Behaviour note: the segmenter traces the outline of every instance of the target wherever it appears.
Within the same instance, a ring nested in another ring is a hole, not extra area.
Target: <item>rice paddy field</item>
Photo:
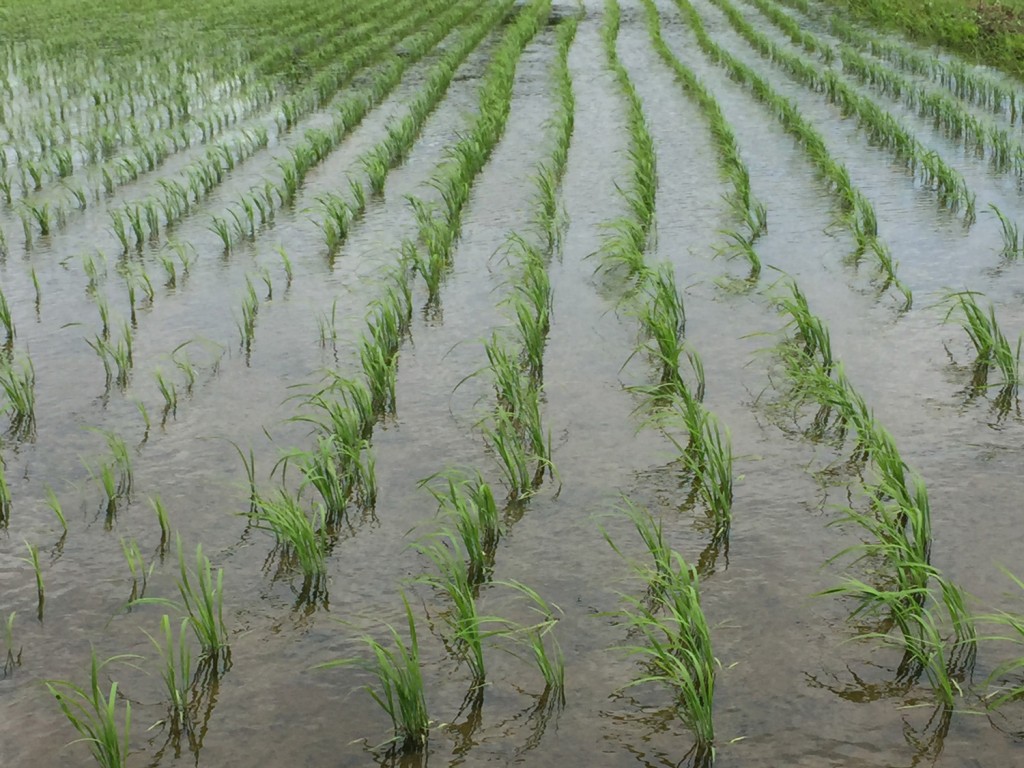
[[[1020,336],[1024,328],[1024,84],[998,71],[875,28],[820,0],[282,0],[17,2],[0,9],[0,615],[0,766],[419,766],[432,765],[954,767],[1024,765],[1024,553]]]

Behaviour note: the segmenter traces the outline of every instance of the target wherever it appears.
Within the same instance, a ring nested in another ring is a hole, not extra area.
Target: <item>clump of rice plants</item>
[[[626,687],[655,683],[668,687],[676,697],[675,706],[680,718],[695,735],[695,752],[700,755],[713,755],[715,734],[713,716],[714,686],[719,663],[713,655],[708,625],[701,605],[697,572],[675,551],[666,547],[660,528],[650,518],[649,513],[627,504],[626,510],[654,557],[654,566],[634,565],[648,583],[647,599],[626,597],[627,606],[621,613],[625,623],[642,641],[624,647],[628,652],[640,658],[645,671]]]
[[[1001,662],[988,677],[988,684],[996,686],[986,697],[988,707],[997,708],[1009,702],[1021,699],[1024,695],[1024,681],[1020,676],[1024,669],[1024,655]],[[1024,615],[1002,611],[994,613],[978,616],[977,620],[996,625],[1000,634],[985,638],[986,641],[997,641],[1011,643],[1018,648],[1024,649]],[[1008,571],[1003,570],[1013,583],[1024,592],[1024,581]]]
[[[190,704],[193,666],[191,652],[186,634],[189,629],[189,618],[182,619],[175,638],[170,617],[164,613],[161,619],[159,636],[155,637],[146,633],[162,658],[161,676],[168,698],[168,713],[167,720],[173,733],[178,733],[191,726],[191,713]]]
[[[479,474],[472,478],[454,473],[443,475],[445,482],[443,486],[429,488],[437,500],[443,527],[459,539],[466,557],[467,579],[474,586],[488,579],[493,567],[496,548],[502,532],[502,528],[498,510],[492,490]]]
[[[1003,241],[1003,247],[1001,253],[1008,258],[1017,258],[1024,254],[1024,238],[1019,230],[1017,223],[1013,221],[998,208],[993,203],[989,206],[998,218],[1001,226]]]
[[[487,629],[488,625],[505,624],[500,618],[480,615],[477,609],[477,585],[471,580],[467,554],[460,533],[444,528],[415,545],[416,549],[429,558],[437,570],[437,574],[421,576],[419,580],[446,594],[451,604],[445,614],[445,619],[451,632],[451,641],[456,651],[466,663],[471,673],[475,684],[483,684],[486,678],[484,642],[488,637],[503,634],[505,628]]]
[[[179,578],[177,583],[181,603],[165,598],[143,598],[132,603],[139,605],[153,604],[175,608],[186,618],[200,646],[202,666],[213,674],[230,667],[231,657],[228,632],[223,616],[223,569],[218,569],[214,575],[209,559],[203,553],[201,544],[196,549],[194,570],[189,570],[184,554],[180,536],[177,541],[177,556],[179,564]]]
[[[1021,381],[1020,362],[1024,335],[1019,337],[1015,346],[1009,342],[998,323],[993,304],[989,305],[987,312],[980,307],[977,301],[978,293],[969,291],[947,293],[945,300],[951,305],[945,316],[946,321],[955,314],[960,315],[962,328],[968,335],[977,354],[975,365],[975,384],[985,387],[988,371],[994,368],[1000,372],[1003,386],[1015,390]]]
[[[0,388],[7,402],[0,411],[10,414],[10,434],[17,439],[29,437],[35,432],[35,371],[31,359],[26,356],[17,364],[9,360],[0,360]]]
[[[553,630],[559,620],[555,614],[559,609],[548,602],[533,589],[517,581],[498,582],[520,593],[528,600],[532,611],[541,617],[539,622],[523,626],[510,624],[508,631],[509,635],[527,647],[545,682],[544,697],[553,696],[556,703],[562,705],[565,701],[565,679],[564,656]]]
[[[80,735],[79,741],[86,743],[97,764],[103,768],[126,768],[130,749],[131,703],[125,700],[123,723],[118,715],[118,684],[113,682],[107,694],[100,688],[99,672],[110,663],[125,657],[113,657],[100,663],[93,650],[91,659],[89,687],[83,688],[71,682],[52,680],[46,682],[47,688],[56,700],[66,718]]]
[[[302,593],[319,596],[326,593],[326,560],[330,541],[324,523],[324,508],[318,505],[313,509],[312,520],[303,508],[299,500],[282,488],[274,497],[258,497],[251,521],[254,527],[271,531],[275,536],[285,563],[297,565],[306,579]]]
[[[356,658],[341,659],[321,664],[318,668],[328,668],[357,666],[371,673],[377,679],[377,686],[368,685],[364,688],[375,702],[389,715],[395,733],[390,741],[399,752],[413,753],[422,751],[426,748],[430,727],[415,621],[407,597],[403,594],[409,640],[405,642],[393,626],[387,625],[392,647],[387,646],[368,634],[362,638],[371,653],[370,659]]]

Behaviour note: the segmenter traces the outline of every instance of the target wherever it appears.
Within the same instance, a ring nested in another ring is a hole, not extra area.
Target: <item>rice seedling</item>
[[[10,414],[9,433],[16,439],[25,439],[35,433],[35,370],[31,359],[26,356],[16,363],[9,360],[0,360],[0,389],[6,397],[6,404],[0,411]]]
[[[191,719],[190,704],[192,685],[192,660],[191,651],[186,636],[189,626],[189,619],[182,619],[175,640],[170,617],[165,614],[161,617],[159,639],[146,633],[162,658],[161,675],[168,697],[168,721],[173,732],[188,728]]]
[[[376,338],[363,336],[359,344],[359,353],[363,372],[368,384],[373,409],[376,414],[394,413],[396,406],[395,392],[397,372],[397,356],[383,346]]]
[[[4,330],[6,337],[6,348],[10,348],[16,335],[15,327],[12,314],[7,299],[2,290],[0,290],[0,327]]]
[[[517,633],[525,633],[527,646],[545,682],[545,694],[554,695],[559,704],[564,704],[565,679],[564,656],[561,647],[552,631],[558,622],[555,611],[562,612],[557,607],[547,602],[533,589],[518,581],[500,582],[523,594],[530,601],[532,610],[541,616],[541,621],[529,626],[516,628]]]
[[[650,342],[645,347],[661,368],[660,380],[662,384],[676,384],[680,378],[679,365],[684,352],[685,310],[682,296],[676,285],[674,266],[663,262],[654,270],[646,272],[642,279],[640,291],[642,297],[638,313],[641,325]]]
[[[697,571],[672,549],[666,554],[659,530],[651,528],[651,522],[633,514],[642,535],[651,535],[648,545],[656,555],[654,569],[640,571],[646,578],[653,602],[627,597],[627,606],[622,612],[626,625],[641,637],[644,643],[625,646],[624,650],[640,658],[645,668],[641,675],[629,683],[627,687],[656,683],[669,687],[676,696],[676,708],[680,718],[695,735],[697,753],[714,755],[714,732],[713,711],[714,687],[718,662],[713,656],[708,625],[701,605]]]
[[[504,628],[486,629],[489,624],[504,625],[503,621],[497,617],[483,616],[478,613],[476,603],[477,586],[471,581],[466,555],[461,545],[461,537],[451,530],[444,529],[415,544],[414,548],[429,559],[437,570],[437,574],[421,576],[418,580],[446,594],[451,604],[444,617],[452,634],[451,638],[461,658],[466,662],[475,684],[483,684],[486,678],[484,642],[488,638],[506,633]]]
[[[990,303],[987,313],[978,305],[976,297],[982,295],[972,291],[948,292],[944,299],[950,306],[944,319],[946,322],[955,313],[961,315],[961,326],[968,336],[978,355],[975,362],[976,384],[984,386],[988,370],[994,367],[1000,371],[1005,386],[1016,388],[1021,381],[1020,364],[1022,346],[1024,335],[1018,338],[1016,347],[1012,346],[1004,334],[996,319],[994,306]]]
[[[166,423],[168,416],[176,416],[177,400],[177,388],[174,382],[168,380],[164,375],[162,371],[158,368],[154,373],[158,389],[164,401],[164,405],[162,417],[162,422]]]
[[[177,554],[179,565],[179,578],[177,585],[181,599],[180,603],[164,598],[143,598],[136,601],[132,605],[160,605],[174,608],[185,616],[201,648],[202,664],[214,673],[230,668],[231,655],[227,629],[223,617],[223,569],[219,568],[214,576],[209,559],[203,553],[201,544],[196,547],[195,570],[191,572],[186,563],[180,536],[177,540]]]
[[[324,312],[318,313],[316,320],[318,328],[320,346],[325,348],[329,342],[335,348],[338,337],[337,322],[337,297],[333,300],[330,313]]]
[[[125,559],[132,577],[132,588],[128,603],[144,597],[149,576],[151,575],[155,562],[147,569],[144,558],[135,539],[126,540],[122,538],[120,542]],[[139,584],[141,578],[141,589]]]
[[[687,467],[694,475],[699,495],[703,501],[713,524],[713,540],[718,541],[727,539],[731,525],[733,492],[733,459],[730,435],[727,429],[720,426],[716,417],[708,411],[701,409],[699,451],[685,451],[681,457]]]
[[[21,665],[23,648],[19,647],[15,653],[14,628],[14,624],[16,613],[12,611],[6,618],[4,625],[4,634],[5,660],[2,669],[5,678],[10,676],[15,668]]]
[[[439,503],[439,513],[442,517],[442,525],[454,539],[456,534],[466,558],[467,578],[471,585],[477,585],[487,580],[492,570],[497,546],[502,531],[497,507],[492,491],[479,474],[472,479],[449,473],[445,478],[447,487],[429,489]]]
[[[1008,217],[998,208],[993,203],[989,206],[998,218],[1001,226],[1003,241],[1003,246],[1001,254],[1009,258],[1016,258],[1024,254],[1024,238],[1022,238],[1017,224]]]
[[[991,708],[997,708],[1011,701],[1017,700],[1024,696],[1024,684],[1019,677],[1024,668],[1024,655],[999,663],[989,676],[987,682],[990,686],[995,685],[995,689],[985,697],[987,705]],[[998,641],[1011,643],[1017,647],[1024,646],[1024,616],[1001,610],[994,613],[977,616],[978,621],[994,624],[1000,632],[1007,633],[984,638],[988,642]],[[1024,592],[1024,582],[1006,569],[1002,569],[1008,578]]]
[[[392,159],[385,147],[379,145],[361,157],[361,163],[368,176],[373,194],[382,195],[384,191],[386,178],[390,170]]]
[[[390,717],[394,733],[391,743],[401,752],[413,753],[425,750],[430,728],[415,622],[407,597],[402,593],[409,639],[406,643],[391,625],[386,625],[392,644],[390,648],[368,635],[361,637],[371,652],[371,659],[351,658],[322,663],[318,668],[329,668],[357,666],[372,674],[377,680],[377,688],[368,685],[364,688],[372,698]]]
[[[228,253],[232,250],[233,240],[232,232],[226,219],[221,217],[213,216],[211,222],[209,229],[215,233],[220,239],[223,245],[224,252]]]
[[[236,320],[241,340],[241,347],[248,356],[251,352],[252,343],[254,340],[256,319],[259,308],[259,300],[251,281],[247,276],[246,283],[246,294],[242,302],[240,313],[240,318]]]
[[[45,590],[39,558],[39,552],[38,547],[26,541],[26,546],[29,553],[29,558],[22,558],[23,561],[32,566],[34,573],[37,590],[37,617],[38,621],[42,622],[45,602]]]
[[[251,520],[255,528],[271,531],[275,536],[285,562],[297,565],[316,593],[323,592],[325,587],[326,563],[329,541],[324,523],[324,506],[316,505],[311,518],[301,506],[299,500],[281,488],[277,495],[271,498],[259,496]]]
[[[810,311],[806,297],[794,280],[789,280],[790,295],[779,297],[777,303],[778,310],[790,318],[787,327],[795,329],[790,342],[799,346],[802,357],[809,362],[817,362],[820,358],[820,364],[827,375],[831,371],[834,363],[828,329],[820,319]]]
[[[47,505],[55,514],[65,536],[67,532],[67,523],[62,506],[58,498],[52,488],[47,488]],[[2,478],[0,478],[0,485],[2,485]],[[0,495],[2,495],[2,490],[0,490]]]
[[[293,277],[293,269],[291,260],[283,246],[279,246],[277,251],[281,258],[286,278],[286,287],[290,287]]]
[[[170,542],[170,529],[168,513],[164,504],[158,496],[150,498],[150,503],[154,511],[161,532],[160,543],[158,549],[158,553],[162,559]]]
[[[901,632],[896,638],[887,632],[871,632],[860,635],[865,639],[879,640],[886,645],[897,647],[905,653],[901,668],[909,679],[915,679],[924,673],[944,706],[952,707],[963,692],[954,676],[952,660],[947,651],[946,642],[933,610],[929,605],[930,593],[927,588],[891,589],[880,589],[857,579],[847,578],[841,584],[819,594],[826,595],[838,595],[857,599],[859,606],[853,615],[867,611],[874,613],[883,608],[892,622]]]
[[[6,477],[6,464],[0,456],[0,528],[6,529],[9,525],[12,508],[12,499],[9,486]]]
[[[516,500],[526,498],[534,493],[537,478],[544,468],[544,462],[540,457],[530,454],[520,438],[518,429],[509,413],[499,409],[492,417],[492,424],[483,426],[483,432],[489,446],[495,455],[512,500]],[[536,469],[531,467],[534,461],[538,462]]]
[[[91,659],[89,688],[83,688],[71,682],[54,680],[46,681],[47,688],[57,701],[66,718],[80,735],[79,740],[87,744],[93,757],[101,768],[126,768],[130,749],[131,704],[126,699],[122,726],[117,713],[118,683],[112,683],[108,693],[104,693],[99,684],[99,672],[110,663],[128,657],[118,656],[99,662],[93,649]]]

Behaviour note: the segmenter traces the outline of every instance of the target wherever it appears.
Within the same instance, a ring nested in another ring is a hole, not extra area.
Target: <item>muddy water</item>
[[[423,586],[407,584],[428,567],[408,546],[432,521],[436,506],[417,481],[447,467],[473,467],[499,482],[477,426],[492,397],[486,376],[465,378],[484,365],[483,340],[510,322],[500,305],[517,273],[498,252],[510,230],[528,231],[534,167],[546,154],[554,31],[544,30],[522,54],[506,134],[474,188],[439,314],[418,315],[399,362],[398,412],[373,434],[380,494],[374,515],[354,516],[331,555],[329,598],[314,608],[296,601],[301,579],[276,570],[270,537],[245,527],[247,490],[240,460],[225,438],[253,448],[263,485],[280,450],[310,442],[288,397],[326,365],[353,374],[363,313],[402,238],[414,232],[404,195],[430,195],[427,180],[464,126],[491,44],[469,59],[411,155],[332,261],[305,209],[346,173],[415,89],[420,66],[311,179],[301,201],[255,242],[224,259],[198,216],[179,231],[200,255],[188,278],[139,311],[135,371],[128,392],[104,391],[101,365],[82,340],[99,330],[80,260],[38,253],[0,263],[0,279],[36,368],[38,432],[33,443],[2,443],[15,510],[0,543],[0,615],[13,610],[24,663],[1,683],[0,764],[68,767],[88,760],[81,745],[59,749],[74,736],[40,682],[49,677],[83,680],[89,654],[142,653],[146,661],[109,668],[133,706],[133,764],[193,764],[187,745],[176,758],[163,728],[145,729],[164,715],[155,651],[140,629],[155,632],[159,608],[123,609],[132,585],[118,539],[134,538],[155,567],[146,594],[173,597],[176,558],[155,556],[160,534],[145,497],[160,495],[188,551],[198,542],[225,573],[227,621],[233,632],[233,667],[205,698],[201,765],[537,764],[623,766],[684,765],[692,739],[671,711],[671,697],[656,688],[621,689],[638,670],[616,647],[630,640],[606,613],[642,587],[602,539],[601,526],[631,555],[641,555],[627,524],[610,513],[623,493],[662,516],[670,542],[689,560],[707,565],[702,590],[721,670],[716,691],[719,766],[1013,765],[1024,759],[1022,743],[991,727],[972,692],[948,724],[935,716],[928,687],[894,685],[897,653],[854,642],[841,602],[810,595],[833,584],[842,567],[824,561],[857,540],[855,533],[827,527],[850,490],[820,471],[845,456],[799,435],[808,418],[778,409],[766,348],[783,322],[771,307],[773,266],[796,277],[815,311],[827,320],[848,373],[928,484],[933,506],[936,564],[975,597],[974,607],[1020,609],[993,563],[1019,568],[1020,420],[1013,414],[998,421],[986,396],[966,399],[967,373],[948,360],[971,361],[963,334],[930,302],[935,290],[953,280],[994,295],[1007,331],[1024,328],[1019,272],[1011,265],[997,270],[990,229],[964,230],[821,100],[759,63],[707,2],[698,6],[714,35],[795,98],[875,205],[918,303],[904,315],[873,291],[869,275],[843,265],[850,238],[834,227],[831,201],[800,150],[748,94],[703,57],[671,1],[658,2],[667,44],[716,93],[750,167],[753,191],[769,208],[769,232],[758,244],[766,269],[758,286],[736,290],[744,266],[715,256],[721,228],[731,225],[705,122],[648,42],[643,5],[624,2],[619,52],[644,104],[659,160],[657,239],[648,259],[673,263],[687,303],[687,333],[707,370],[707,404],[732,431],[738,481],[729,551],[710,552],[700,510],[688,507],[671,444],[632,413],[638,402],[623,387],[649,380],[652,366],[635,351],[637,328],[621,302],[629,286],[614,275],[595,275],[602,224],[624,212],[615,187],[628,173],[625,107],[601,48],[602,2],[589,2],[569,59],[577,102],[576,127],[561,196],[569,222],[561,251],[549,262],[555,308],[545,361],[545,411],[559,474],[509,517],[510,527],[499,546],[495,578],[523,580],[564,611],[557,632],[567,659],[567,705],[559,712],[542,707],[540,678],[530,664],[488,646],[489,685],[471,696],[469,676],[436,635],[443,602]],[[390,723],[356,687],[368,679],[354,670],[311,671],[311,665],[363,652],[357,635],[400,621],[403,583],[419,620],[433,730],[428,757],[391,762],[365,749],[385,739]],[[136,495],[105,531],[101,495],[85,468],[103,458],[103,439],[85,426],[114,429],[133,447]],[[153,370],[176,375],[168,353],[185,340],[199,338],[188,349],[200,372],[194,390],[162,428]],[[241,355],[234,320],[248,274],[262,298],[252,356]],[[35,583],[22,558],[25,539],[39,545],[47,591],[44,621],[35,622]],[[482,590],[481,611],[527,620],[525,608],[498,585]],[[315,319],[338,298],[338,343],[321,347]],[[44,500],[49,485],[62,501],[70,526],[65,541]],[[128,310],[112,262],[103,287],[120,315]],[[951,242],[971,257],[943,262],[928,255]],[[291,254],[296,277],[286,289],[277,245]],[[986,647],[979,656],[978,682],[1002,657]],[[957,155],[923,124],[911,123],[925,141]],[[36,317],[29,268],[39,274],[43,301]],[[146,434],[135,400],[145,401],[154,425]],[[1011,731],[1020,712],[1011,709],[993,724]],[[974,169],[986,195],[1000,183]],[[258,276],[269,270],[273,299]]]

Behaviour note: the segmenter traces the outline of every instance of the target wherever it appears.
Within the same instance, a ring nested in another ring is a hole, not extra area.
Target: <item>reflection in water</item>
[[[890,699],[906,700],[911,711],[920,709],[923,705],[918,704],[908,697],[923,672],[919,665],[909,662],[906,655],[901,661],[894,680],[888,681],[869,682],[847,665],[850,680],[842,681],[838,676],[827,673],[832,682],[827,682],[818,676],[804,673],[809,686],[831,692],[840,698],[853,703],[860,704]],[[916,728],[911,721],[912,715],[902,715],[904,739],[914,752],[908,768],[916,768],[923,765],[934,765],[940,757],[951,725],[954,708],[944,703],[938,703],[922,726]],[[893,670],[874,665],[869,665],[890,674]]]
[[[459,763],[477,743],[475,736],[483,721],[482,713],[486,687],[474,684],[467,692],[458,712],[451,723],[445,726],[445,732],[451,735],[454,742],[452,753],[456,759],[451,762]],[[459,722],[459,718],[464,715],[465,719]]]
[[[205,738],[208,732],[210,720],[217,701],[219,691],[220,671],[217,660],[205,660],[198,666],[190,686],[191,696],[182,712],[169,712],[168,717],[161,723],[166,734],[165,741],[155,753],[150,765],[154,768],[160,764],[165,754],[169,749],[176,761],[181,758],[183,741],[194,758],[194,764],[198,767],[200,753]]]
[[[933,711],[923,726],[919,729],[915,729],[911,724],[907,716],[903,716],[903,735],[907,743],[914,751],[913,757],[908,768],[915,768],[922,765],[934,765],[942,754],[945,739],[949,732],[954,708],[945,704],[940,704]]]
[[[613,699],[623,700],[634,712],[629,713],[602,711],[601,715],[609,719],[619,733],[606,733],[604,738],[623,748],[634,757],[643,768],[711,768],[714,762],[714,748],[709,746],[702,748],[694,743],[680,759],[678,750],[665,751],[651,744],[656,737],[663,736],[674,742],[678,739],[676,729],[680,722],[678,715],[674,708],[642,711],[642,705],[631,696],[620,692],[613,695]]]

